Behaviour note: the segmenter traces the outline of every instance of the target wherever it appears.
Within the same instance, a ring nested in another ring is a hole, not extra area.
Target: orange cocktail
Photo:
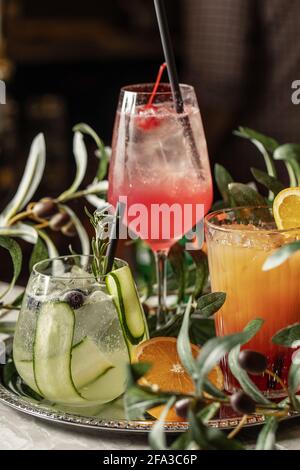
[[[300,253],[297,253],[280,266],[269,271],[263,271],[262,267],[266,259],[277,249],[283,245],[300,238],[299,230],[280,231],[276,229],[271,210],[266,208],[241,208],[216,212],[206,217],[206,233],[212,291],[224,291],[227,295],[225,303],[215,316],[217,335],[225,335],[241,331],[249,321],[259,317],[266,320],[261,330],[245,347],[265,354],[268,360],[268,369],[274,372],[286,383],[289,368],[294,350],[277,346],[271,343],[272,336],[279,330],[287,326],[300,321]],[[259,388],[271,396],[279,395],[282,387],[268,375],[251,377]],[[231,374],[226,359],[223,364],[225,375],[225,386],[228,391],[233,391],[239,386]]]

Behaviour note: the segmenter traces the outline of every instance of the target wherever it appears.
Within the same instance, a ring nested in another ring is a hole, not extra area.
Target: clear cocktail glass
[[[59,403],[84,406],[109,402],[121,395],[126,388],[126,366],[130,361],[130,356],[134,347],[148,337],[146,322],[139,301],[130,307],[135,311],[131,323],[126,324],[126,305],[129,288],[131,301],[136,291],[135,285],[126,261],[115,259],[112,274],[120,278],[124,278],[126,289],[121,286],[120,293],[112,293],[110,287],[115,288],[111,274],[96,280],[93,274],[93,256],[74,255],[46,260],[38,263],[34,267],[27,286],[14,337],[13,354],[15,365],[20,376],[30,387],[45,399]],[[117,309],[121,300],[123,311]]]

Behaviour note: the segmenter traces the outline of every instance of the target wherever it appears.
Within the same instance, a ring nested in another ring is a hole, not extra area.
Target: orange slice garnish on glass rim
[[[276,224],[279,230],[286,230],[300,227],[300,187],[293,187],[282,190],[276,197],[273,204],[273,213]]]
[[[134,362],[142,362],[151,364],[152,366],[145,376],[140,379],[139,383],[143,385],[155,387],[163,392],[175,392],[185,394],[193,393],[195,389],[193,381],[183,366],[179,358],[177,351],[177,339],[170,337],[156,337],[142,343],[136,348],[135,353]],[[224,384],[222,371],[219,366],[215,366],[208,375],[208,379],[219,389],[223,389]],[[174,406],[169,412],[166,418],[167,422],[176,422],[185,420],[177,415]],[[164,408],[164,404],[147,410],[150,415],[158,419]],[[197,357],[200,351],[198,346],[191,344],[193,357]]]

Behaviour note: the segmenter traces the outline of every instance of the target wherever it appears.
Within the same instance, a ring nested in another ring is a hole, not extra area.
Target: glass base
[[[261,391],[262,394],[267,398],[271,400],[283,399],[287,397],[288,395],[286,391],[282,389],[280,390],[273,390]],[[225,382],[224,388],[225,392],[231,395],[242,390],[242,388],[237,386],[235,387],[230,387]]]
[[[267,371],[263,374],[255,375],[249,374],[249,377],[261,393],[267,398],[274,399],[274,400],[287,397],[288,395],[287,391],[284,387],[288,388],[288,374],[291,363],[291,353],[286,353],[281,355],[277,355],[275,359],[267,356],[268,362],[268,366]],[[224,375],[224,388],[227,393],[233,394],[241,390],[242,388],[239,383],[233,375],[228,364],[227,358],[223,358],[220,365]],[[274,375],[275,373],[277,377],[277,381]],[[268,373],[268,369],[272,374]]]

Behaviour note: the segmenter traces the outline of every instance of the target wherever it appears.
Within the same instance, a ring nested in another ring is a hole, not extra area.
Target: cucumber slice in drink
[[[135,345],[139,344],[141,340],[149,338],[147,324],[134,281],[130,270],[128,266],[124,266],[109,273],[106,278],[106,283],[108,291],[113,297],[114,302],[118,312],[120,322],[127,345],[130,353]]]
[[[37,323],[34,347],[34,374],[36,383],[41,395],[50,400],[69,403],[87,403],[77,391],[72,380],[71,369],[71,353],[75,322],[75,317],[72,308],[66,302],[49,302],[42,305],[38,318]]]
[[[29,361],[25,360],[23,361],[19,361],[15,363],[16,368],[19,374],[27,385],[33,390],[37,393],[40,394],[40,392],[37,387],[34,375],[33,365],[33,361]]]
[[[103,353],[99,349],[93,340],[87,336],[72,349],[71,372],[73,381],[77,390],[79,390],[83,387],[86,387],[101,377],[107,372],[114,367],[111,362],[108,361]]]
[[[103,375],[98,378],[94,381],[83,387],[80,390],[81,395],[86,399],[92,402],[97,402],[106,403],[111,401],[118,397],[124,393],[126,385],[126,370],[125,366],[123,367],[116,367],[108,369]]]

